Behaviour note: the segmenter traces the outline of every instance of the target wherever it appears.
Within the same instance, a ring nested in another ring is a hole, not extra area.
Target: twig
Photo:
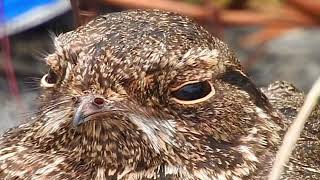
[[[154,1],[146,0],[138,0],[140,1],[134,0],[102,0],[104,3],[123,7],[128,8],[157,9],[161,9],[163,10],[176,12],[184,15],[199,19],[202,19],[207,16],[211,13],[205,10],[202,6],[196,5],[192,5],[184,2],[168,0],[152,0]]]
[[[70,0],[71,5],[75,22],[75,27],[77,27],[85,24],[94,18],[99,14],[99,10],[100,2],[96,0],[91,1],[85,0]]]
[[[3,68],[5,72],[8,83],[10,93],[15,97],[18,104],[21,105],[21,101],[20,96],[19,89],[17,81],[15,74],[14,67],[12,61],[11,50],[11,46],[9,37],[6,35],[0,39],[0,45],[3,51],[3,61]],[[4,2],[2,1],[0,1],[0,26],[6,26],[4,18]]]
[[[304,13],[309,14],[313,16],[318,17],[318,20],[320,20],[320,3],[319,1],[311,0],[287,0],[286,2],[293,5],[299,9],[301,9]]]
[[[77,0],[70,0],[70,2],[72,9],[74,21],[75,27],[81,26],[80,25],[80,17],[79,13],[80,15],[79,10],[79,1]]]
[[[282,21],[285,23],[289,23],[298,26],[305,26],[316,25],[317,21],[312,17],[306,15],[298,10],[290,8],[283,7],[279,9],[279,12],[269,13],[256,12],[248,10],[236,10],[220,9],[220,20],[222,24],[227,25],[239,26],[256,25],[264,25],[274,21]],[[108,5],[112,5],[127,8],[152,9],[158,9],[175,12],[184,15],[194,18],[198,20],[203,20],[213,15],[212,10],[208,9],[205,5],[193,5],[183,2],[179,1],[167,0],[138,0],[101,0],[100,2]]]
[[[306,98],[306,99],[302,107],[293,123],[290,127],[285,135],[283,142],[278,152],[270,174],[268,179],[271,180],[278,180],[281,176],[282,171],[283,173],[284,166],[288,161],[291,154],[300,135],[304,127],[304,125],[311,113],[314,108],[317,104],[317,101],[320,95],[320,76],[317,81],[314,84]]]
[[[295,28],[297,27],[291,24],[284,24],[280,22],[273,22],[275,23],[271,23],[263,27],[262,28],[260,31],[251,33],[245,36],[240,39],[240,44],[245,47],[254,47],[260,45],[262,45],[273,39],[277,38],[282,35],[286,32]]]

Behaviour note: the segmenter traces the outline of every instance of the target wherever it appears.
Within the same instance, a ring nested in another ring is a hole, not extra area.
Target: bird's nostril
[[[98,106],[102,106],[104,103],[105,102],[103,98],[97,97],[95,99],[94,97],[93,103]]]

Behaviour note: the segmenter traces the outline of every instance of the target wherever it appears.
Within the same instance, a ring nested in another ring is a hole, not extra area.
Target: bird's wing
[[[293,154],[287,166],[285,173],[285,177],[288,177],[288,179],[320,179],[320,112],[320,105],[319,103],[313,111],[307,122],[299,140],[293,152]],[[273,107],[279,111],[285,117],[283,123],[289,126],[296,117],[300,109],[303,104],[305,97],[304,93],[289,83],[282,81],[277,81],[266,88],[262,88],[262,90],[268,98]]]
[[[75,160],[69,158],[67,154],[57,153],[50,149],[46,149],[41,146],[41,144],[33,143],[32,140],[27,140],[28,136],[32,137],[32,134],[30,130],[22,125],[18,128],[15,128],[8,131],[1,137],[0,142],[0,179],[80,179],[87,179],[88,174],[84,172],[88,172],[87,167],[83,166],[79,166],[79,162],[75,162]]]

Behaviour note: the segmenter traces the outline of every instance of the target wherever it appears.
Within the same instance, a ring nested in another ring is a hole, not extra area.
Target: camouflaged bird
[[[211,35],[205,30],[184,17],[171,13],[150,10],[148,11],[130,11],[104,15],[73,31],[61,35],[55,38],[55,52],[45,58],[50,70],[42,79],[43,94],[41,98],[42,105],[34,118],[29,122],[6,132],[0,141],[0,179],[128,179],[132,180],[147,179],[266,179],[287,124],[281,111],[273,108],[266,97],[250,80],[243,71],[239,62],[225,44]]]
[[[286,169],[281,179],[313,180],[320,179],[320,157],[319,159],[320,151],[320,107],[319,103],[318,103],[308,120],[296,146],[291,157],[290,158],[290,162],[286,165]],[[277,81],[266,88],[262,88],[262,90],[269,99],[269,101],[275,109],[277,109],[283,116],[283,123],[288,127],[296,117],[304,101],[305,97],[304,93],[299,90],[291,84],[287,82],[281,81]]]

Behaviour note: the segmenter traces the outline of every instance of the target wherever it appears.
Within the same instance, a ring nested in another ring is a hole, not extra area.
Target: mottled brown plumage
[[[272,163],[288,122],[283,123],[285,116],[271,106],[266,97],[249,79],[244,73],[238,61],[225,44],[213,37],[205,30],[184,17],[175,14],[156,11],[130,11],[104,15],[75,30],[58,36],[55,40],[55,52],[45,57],[50,70],[42,79],[43,93],[41,97],[42,106],[32,121],[10,130],[3,135],[0,146],[0,177],[10,179],[18,178],[25,179],[189,179],[265,179]]]
[[[319,157],[320,153],[320,107],[318,104],[306,123],[304,130],[294,150],[289,162],[283,175],[281,179],[302,179],[309,180],[320,179],[320,161]],[[281,81],[277,81],[266,88],[262,88],[262,91],[266,94],[274,108],[278,110],[283,116],[283,124],[289,126],[296,116],[302,105],[305,97],[304,93],[299,90],[291,84],[286,82]]]

